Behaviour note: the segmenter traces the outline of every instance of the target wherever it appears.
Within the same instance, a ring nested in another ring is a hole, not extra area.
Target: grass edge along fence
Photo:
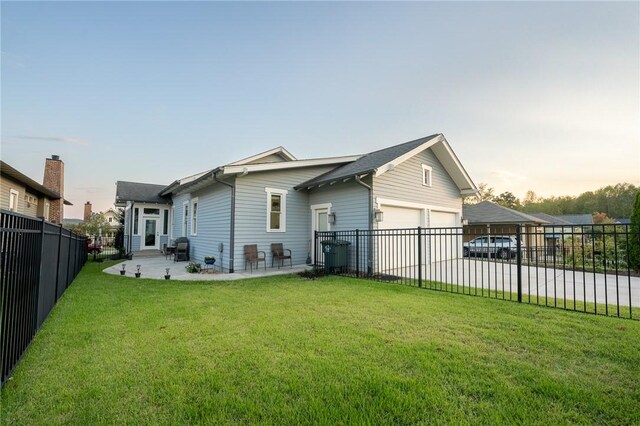
[[[640,233],[637,225],[621,224],[583,225],[513,226],[478,228],[461,227],[323,231],[314,233],[315,265],[326,272],[461,294],[506,300],[593,314],[640,320],[640,271],[634,270],[631,248],[634,242],[640,243]]]
[[[0,282],[1,304],[0,352],[1,384],[5,383],[22,357],[36,333],[53,307],[80,271],[86,260],[86,238],[68,230],[59,225],[12,212],[1,210],[0,215]]]

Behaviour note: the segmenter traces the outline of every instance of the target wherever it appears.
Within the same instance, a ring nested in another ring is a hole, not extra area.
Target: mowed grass
[[[565,424],[569,423],[640,424],[640,322],[602,317],[355,279],[332,277],[311,281],[294,276],[276,277],[230,282],[193,283],[125,278],[100,273],[105,264],[88,264],[51,314],[9,382],[2,388],[2,415],[4,424],[190,424],[194,423],[283,424],[320,423],[324,424],[515,423]]]

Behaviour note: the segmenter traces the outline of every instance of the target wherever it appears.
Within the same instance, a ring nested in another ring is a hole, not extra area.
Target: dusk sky
[[[17,3],[1,2],[2,96],[1,159],[41,183],[45,158],[58,153],[66,164],[66,198],[75,205],[65,209],[65,217],[81,217],[83,203],[91,200],[95,211],[113,207],[116,180],[167,184],[177,179],[281,145],[299,158],[365,153],[435,133],[444,133],[473,180],[522,197],[529,188],[539,195],[574,195],[618,182],[640,183],[640,3],[547,2],[399,3],[215,3],[211,2]]]

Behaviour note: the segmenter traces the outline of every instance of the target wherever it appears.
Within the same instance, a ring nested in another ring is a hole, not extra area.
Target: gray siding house
[[[115,205],[125,207],[125,236],[130,243],[130,250],[159,250],[179,237],[188,237],[190,244],[190,255],[193,260],[202,262],[205,256],[215,256],[225,272],[244,268],[244,245],[255,244],[267,254],[267,265],[271,266],[270,243],[281,243],[292,252],[293,264],[301,264],[314,255],[312,240],[315,231],[334,230],[407,228],[421,226],[429,227],[460,226],[462,215],[462,196],[477,193],[477,189],[442,134],[430,136],[363,155],[298,160],[286,150],[280,147],[176,181],[167,186],[118,181]],[[377,211],[383,221],[375,221]]]

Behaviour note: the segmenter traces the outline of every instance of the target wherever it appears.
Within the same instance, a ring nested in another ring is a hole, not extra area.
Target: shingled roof
[[[125,205],[127,201],[141,202],[166,204],[169,200],[160,196],[160,192],[167,186],[163,185],[123,181],[117,181],[115,206],[121,206]]]
[[[489,201],[485,201],[474,205],[467,205],[463,206],[463,217],[470,224],[523,224],[527,223],[538,224],[547,224],[548,222],[539,218],[504,207]]]

